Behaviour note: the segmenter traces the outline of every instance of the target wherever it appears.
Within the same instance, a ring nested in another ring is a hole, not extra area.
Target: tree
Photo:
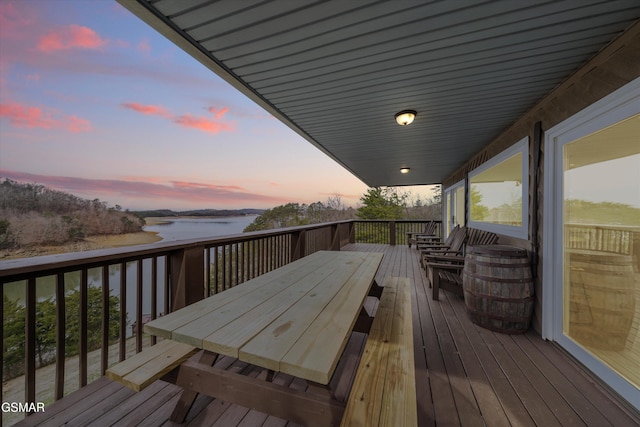
[[[18,300],[12,301],[4,294],[3,319],[4,336],[3,345],[3,375],[5,380],[24,374],[25,342],[25,307],[18,303]],[[44,300],[36,302],[36,338],[35,342],[36,350],[37,366],[44,366],[55,361],[56,333],[56,301],[52,296]],[[65,356],[72,356],[79,353],[79,337],[80,291],[76,289],[66,294],[65,303],[65,321],[66,325],[65,336]],[[89,351],[100,348],[102,344],[102,293],[100,288],[89,286],[87,294],[88,311],[87,316],[87,346]],[[108,334],[109,342],[114,342],[119,337],[119,297],[109,294],[109,306],[108,315],[109,321]]]
[[[76,289],[66,296],[66,316],[65,351],[67,356],[78,354],[79,350],[80,324],[80,289]],[[89,350],[100,348],[102,340],[102,292],[100,288],[96,287],[88,287],[87,292],[87,296],[88,312],[87,310],[88,327],[87,346]],[[120,300],[118,296],[109,295],[109,308],[108,312],[109,320],[108,336],[110,342],[118,338],[119,334],[119,306]]]
[[[25,344],[25,307],[19,305],[17,300],[13,301],[8,298],[7,295],[3,295],[3,312],[2,327],[4,328],[3,343],[3,379],[6,380],[20,375],[24,372]]]
[[[407,204],[406,200],[408,196],[405,194],[401,194],[389,188],[374,187],[368,189],[366,193],[360,199],[362,206],[358,208],[356,215],[362,219],[399,219],[404,217],[404,210]]]
[[[440,185],[436,185],[433,190],[434,194],[433,199],[433,204],[435,204],[440,205],[442,202],[442,186]]]
[[[79,198],[73,195],[49,189],[40,185],[19,183],[6,179],[0,185],[0,248],[21,247],[45,244],[61,244],[71,241],[81,240],[90,235],[115,234],[141,231],[145,222],[131,213],[122,212],[120,207],[110,208],[98,199],[91,201]]]
[[[470,192],[471,209],[470,210],[470,218],[475,221],[481,221],[487,218],[489,214],[489,208],[481,204],[482,200],[482,195],[479,191],[475,185],[471,185]]]
[[[305,210],[305,205],[301,205],[297,203],[287,203],[289,204],[279,206],[266,210],[244,229],[244,232],[256,231],[305,225],[309,223],[306,219],[304,214]]]

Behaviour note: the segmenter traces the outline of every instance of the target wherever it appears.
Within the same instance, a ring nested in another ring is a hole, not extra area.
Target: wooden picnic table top
[[[148,323],[143,327],[147,333],[180,342],[187,343],[212,352],[234,357],[255,365],[326,385],[329,381],[360,312],[382,260],[382,253],[320,251],[282,267]]]

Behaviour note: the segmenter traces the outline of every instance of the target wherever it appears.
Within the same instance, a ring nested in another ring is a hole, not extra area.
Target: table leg
[[[369,315],[366,309],[363,307],[354,325],[353,330],[355,332],[359,332],[367,334],[369,333],[373,321],[373,317]]]
[[[378,298],[376,299],[380,299],[382,292],[384,288],[378,285],[376,281],[374,280],[369,291],[368,296],[372,296]]]
[[[191,390],[184,389],[181,396],[174,409],[170,417],[171,422],[183,423],[187,415],[199,393]],[[218,357],[218,354],[207,351],[203,351],[201,355],[198,363],[201,363],[207,366],[213,366]]]

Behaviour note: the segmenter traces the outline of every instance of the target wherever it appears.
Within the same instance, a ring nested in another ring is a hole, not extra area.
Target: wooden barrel
[[[636,304],[636,296],[632,258],[628,255],[582,250],[573,250],[568,253],[569,283],[569,325],[568,336],[582,345],[598,349],[619,351],[624,349],[631,333]]]
[[[463,273],[463,285],[466,310],[473,322],[485,328],[499,332],[510,334],[525,333],[529,327],[534,305],[534,285],[530,266],[526,250],[516,247],[501,245],[488,245],[484,246],[471,246],[467,248]]]

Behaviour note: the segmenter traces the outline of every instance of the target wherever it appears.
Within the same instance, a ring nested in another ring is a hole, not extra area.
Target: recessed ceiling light
[[[408,167],[404,167],[400,169],[400,172],[403,174],[408,174],[410,172],[410,168]]]

